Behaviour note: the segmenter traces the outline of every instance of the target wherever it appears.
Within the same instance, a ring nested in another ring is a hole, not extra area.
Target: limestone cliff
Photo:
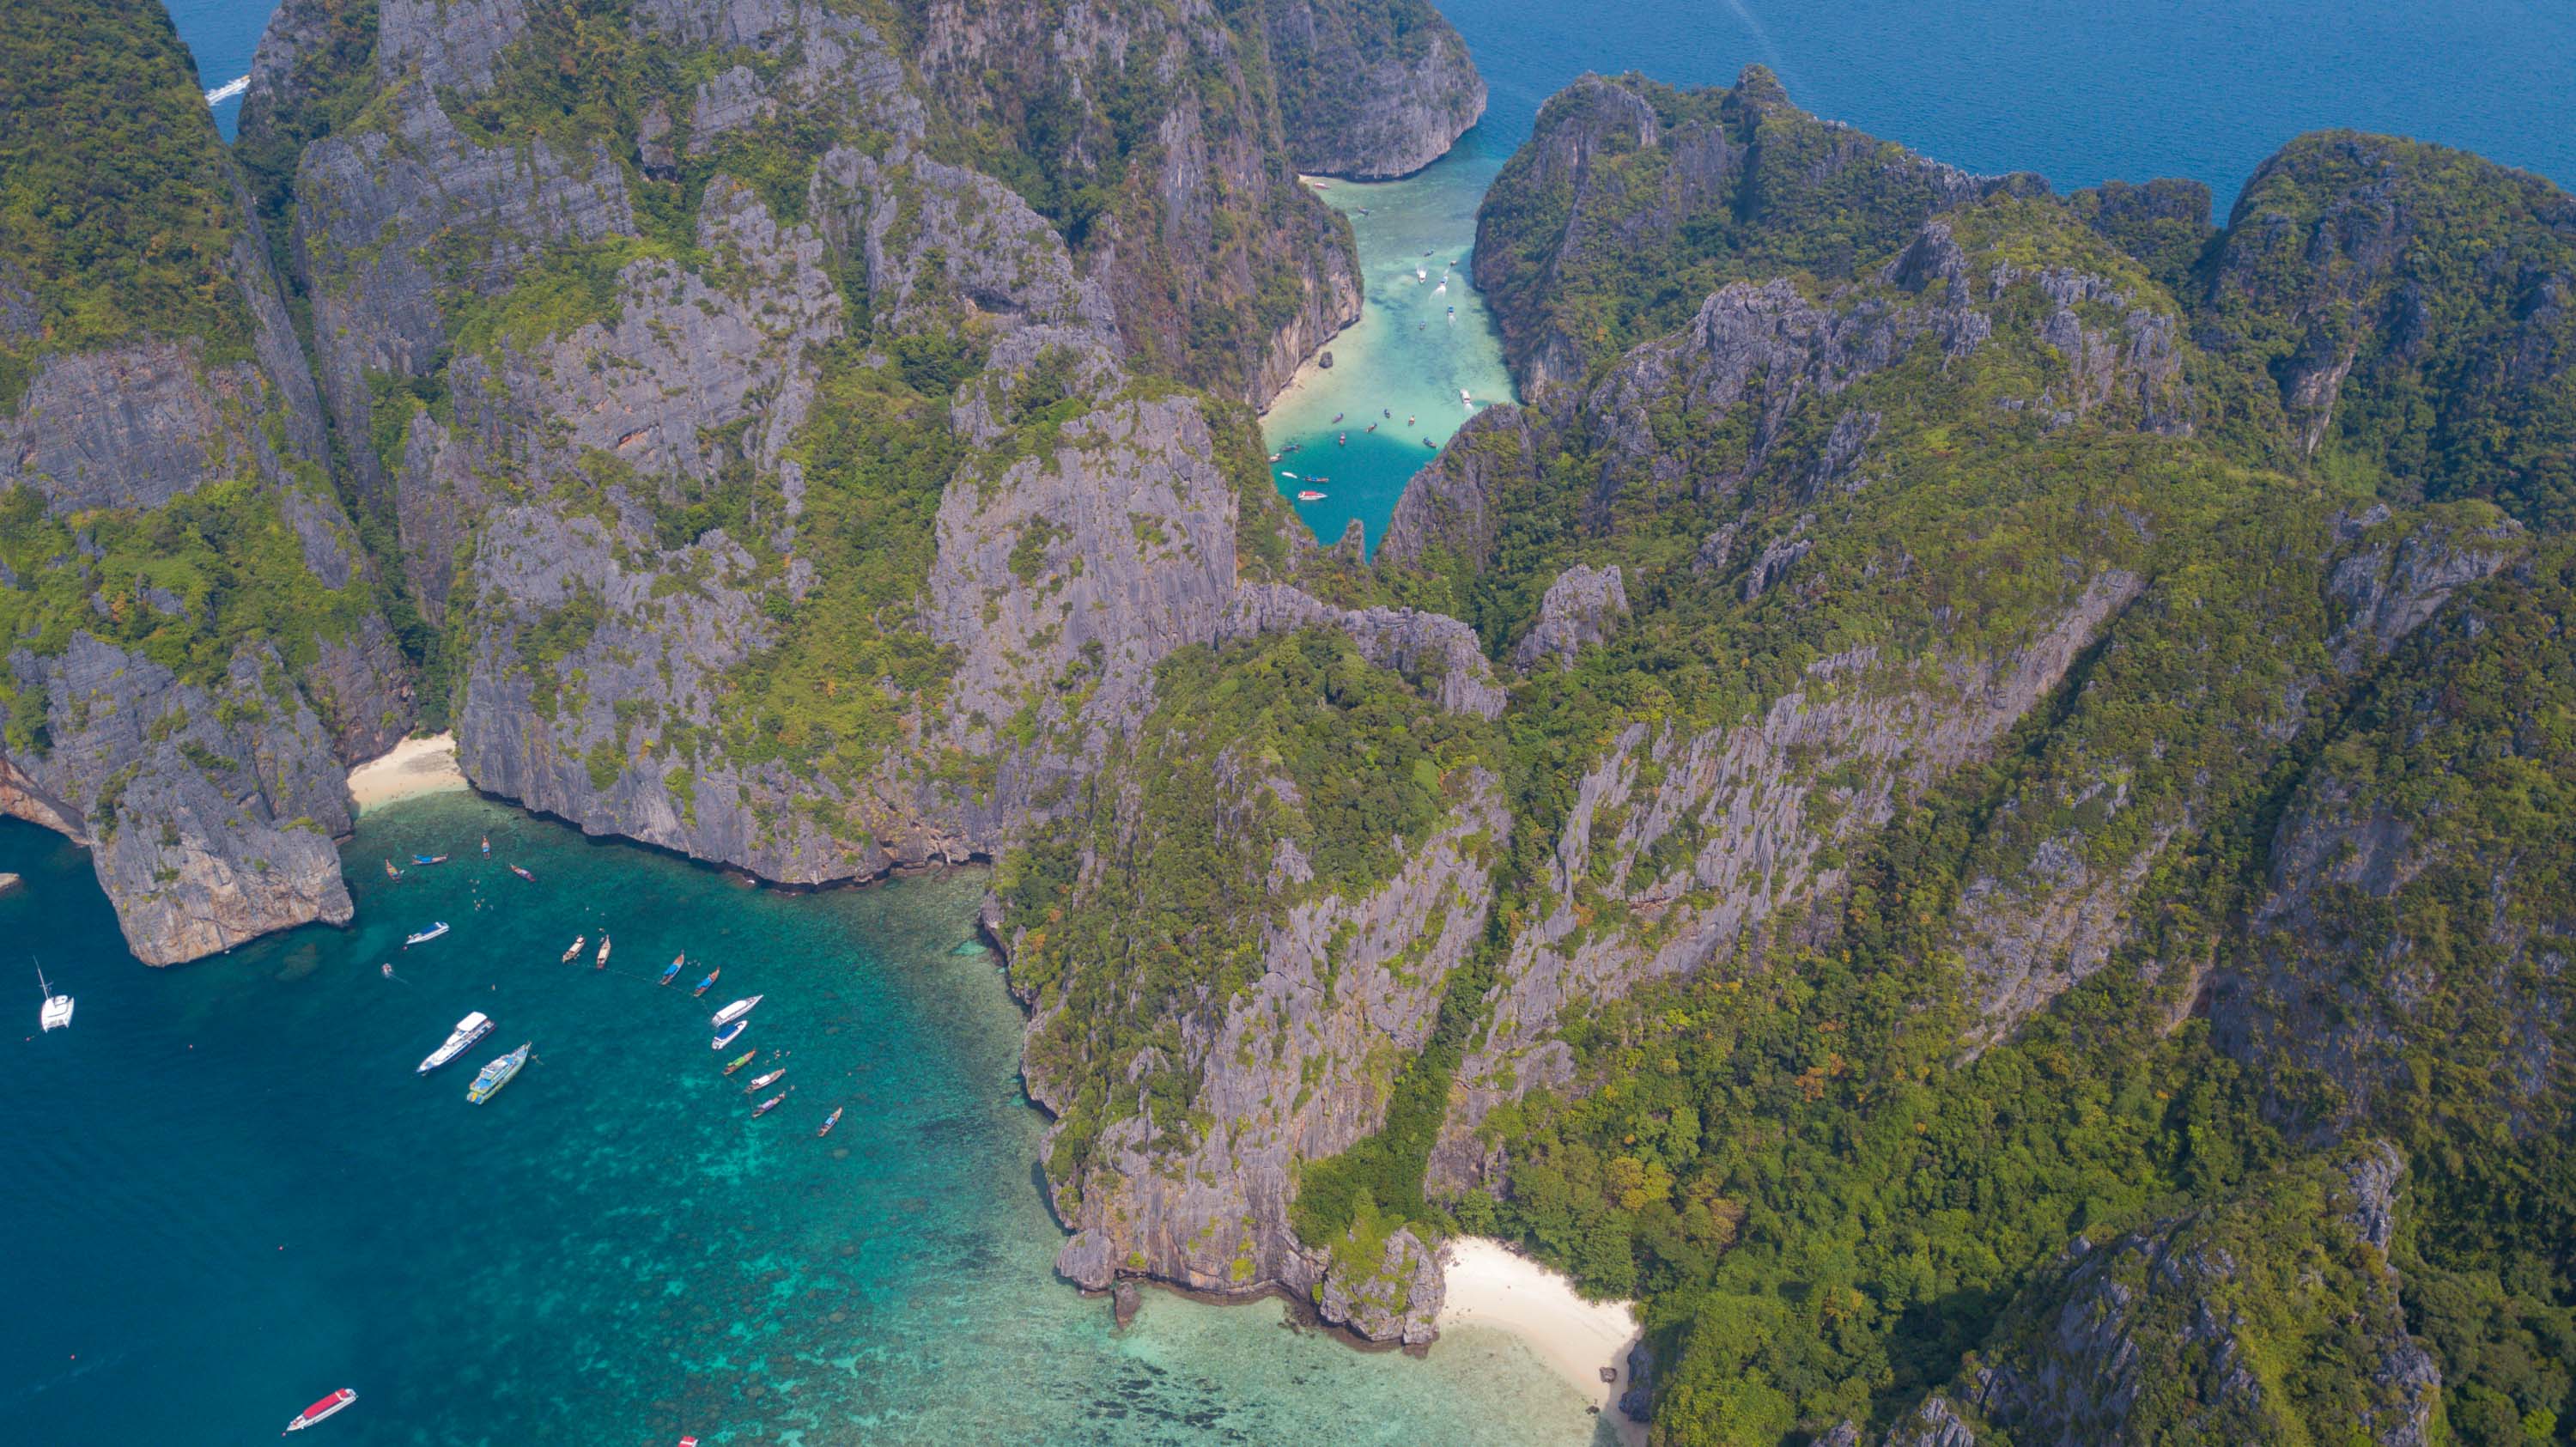
[[[344,768],[391,745],[412,723],[408,673],[376,604],[371,566],[329,480],[324,418],[241,186],[218,141],[166,16],[138,4],[74,4],[47,19],[45,35],[0,34],[13,104],[0,124],[0,166],[88,214],[86,230],[12,215],[0,227],[0,425],[0,620],[7,624],[7,675],[0,693],[0,807],[86,844],[135,955],[165,965],[224,950],[271,929],[351,914],[332,840],[350,827]]]
[[[1265,0],[1263,14],[1289,155],[1301,171],[1366,180],[1392,179],[1419,171],[1441,156],[1482,116],[1487,93],[1462,40],[1430,4],[1414,0]]]

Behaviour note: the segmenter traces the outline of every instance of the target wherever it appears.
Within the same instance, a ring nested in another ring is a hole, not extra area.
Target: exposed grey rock
[[[345,777],[320,721],[299,696],[273,648],[250,643],[235,653],[226,679],[211,690],[181,682],[167,669],[82,632],[59,657],[12,653],[9,665],[45,699],[51,749],[0,756],[0,811],[54,829],[86,847],[134,954],[150,965],[173,964],[231,948],[266,932],[318,919],[340,924],[353,913],[331,838],[351,825]]]
[[[1391,179],[1418,171],[1443,154],[1483,114],[1487,93],[1462,40],[1429,4],[1359,5],[1340,0],[1265,0],[1263,13],[1290,156],[1301,171],[1371,180]]]
[[[1609,639],[1629,610],[1620,567],[1615,564],[1603,569],[1581,564],[1561,572],[1543,596],[1537,621],[1513,652],[1513,665],[1525,671],[1552,657],[1561,669],[1571,667],[1580,649]]]
[[[1504,403],[1474,413],[1403,489],[1379,546],[1378,557],[1387,564],[1421,564],[1432,549],[1444,549],[1464,566],[1480,566],[1489,560],[1501,525],[1500,504],[1512,486],[1535,481],[1533,433],[1522,409]]]
[[[1335,628],[1350,636],[1369,661],[1425,682],[1436,681],[1438,700],[1443,708],[1488,719],[1500,716],[1506,700],[1470,628],[1448,616],[1407,609],[1337,610],[1288,585],[1251,585],[1236,591],[1218,628],[1221,641],[1315,626]]]
[[[1338,1153],[1382,1124],[1389,1081],[1361,1068],[1371,1058],[1403,1058],[1428,1038],[1447,976],[1476,944],[1491,904],[1490,851],[1501,848],[1510,828],[1496,780],[1478,768],[1469,772],[1466,797],[1434,836],[1411,848],[1394,878],[1362,900],[1325,895],[1294,903],[1262,939],[1263,973],[1232,998],[1189,1013],[1178,1022],[1189,1068],[1201,1078],[1197,1109],[1211,1125],[1179,1146],[1150,1144],[1150,1116],[1128,1116],[1105,1130],[1083,1180],[1055,1182],[1057,1208],[1075,1233],[1056,1260],[1058,1273],[1087,1288],[1103,1288],[1120,1273],[1141,1273],[1206,1291],[1239,1295],[1278,1287],[1315,1301],[1355,1330],[1380,1339],[1426,1341],[1440,1300],[1438,1266],[1419,1240],[1401,1232],[1373,1271],[1337,1261],[1330,1243],[1300,1243],[1287,1221],[1299,1163]],[[1066,1104],[1065,1088],[1033,1053],[1025,1063],[1031,1095],[1054,1111]]]

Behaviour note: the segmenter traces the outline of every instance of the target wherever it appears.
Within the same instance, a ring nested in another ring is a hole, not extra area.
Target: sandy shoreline
[[[1436,1321],[1444,1331],[1454,1325],[1492,1326],[1518,1335],[1543,1360],[1599,1406],[1623,1443],[1644,1447],[1648,1430],[1616,1410],[1616,1398],[1627,1389],[1627,1353],[1640,1333],[1632,1310],[1626,1302],[1592,1303],[1580,1296],[1567,1278],[1523,1256],[1501,1241],[1463,1235],[1444,1244],[1446,1298]],[[1616,1381],[1601,1381],[1601,1367],[1616,1369]]]
[[[348,787],[359,812],[416,795],[465,789],[469,786],[455,760],[455,741],[452,733],[404,740],[386,754],[350,770]]]

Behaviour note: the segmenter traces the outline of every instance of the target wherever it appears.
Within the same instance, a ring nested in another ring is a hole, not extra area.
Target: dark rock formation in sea
[[[1459,36],[1426,0],[1356,3],[1352,0],[1263,0],[1263,12],[1288,154],[1301,171],[1365,180],[1389,179],[1415,173],[1443,155],[1484,113],[1487,91]]]

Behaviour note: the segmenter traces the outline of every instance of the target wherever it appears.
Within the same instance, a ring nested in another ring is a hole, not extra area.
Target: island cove
[[[1447,1242],[1510,1238],[1644,1316],[1635,1402],[1665,1442],[2532,1438],[2576,1418],[2560,1356],[2576,1291],[2562,952],[2576,761],[2546,724],[2570,708],[2571,202],[2551,184],[2450,150],[2348,131],[2290,140],[2214,226],[2206,185],[2170,179],[2057,192],[2032,174],[1974,175],[1807,113],[1759,66],[1723,90],[1586,76],[1549,101],[1478,207],[1473,252],[1417,259],[1413,303],[1467,263],[1522,403],[1479,407],[1389,504],[1376,548],[1323,548],[1284,501],[1252,414],[1356,316],[1381,260],[1315,192],[1314,76],[1460,77],[1446,28],[1420,7],[1117,8],[1101,35],[1014,12],[663,3],[602,24],[391,2],[359,15],[314,0],[282,10],[231,152],[181,144],[115,222],[151,239],[149,267],[116,264],[116,230],[12,231],[11,421],[9,804],[83,842],[138,954],[173,961],[358,908],[329,840],[352,827],[340,769],[421,730],[451,730],[466,779],[578,826],[797,886],[993,860],[979,927],[1005,954],[1061,1275],[1095,1290],[1149,1279],[1234,1298],[1282,1292],[1373,1340],[1422,1342],[1439,1324]],[[136,414],[182,437],[96,475],[103,378],[145,376],[173,394]],[[71,122],[20,163],[68,194],[122,153]],[[147,98],[169,47],[106,4],[83,12]],[[1401,135],[1465,124],[1460,106],[1387,106]],[[1370,349],[1332,383],[1394,399]]]

